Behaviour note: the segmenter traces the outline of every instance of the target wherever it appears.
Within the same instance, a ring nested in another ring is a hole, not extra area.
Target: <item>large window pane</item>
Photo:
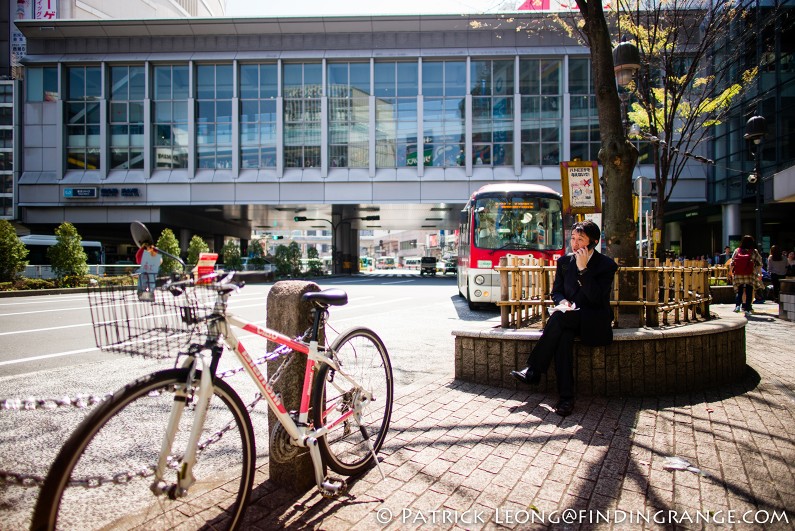
[[[568,77],[570,97],[570,112],[572,117],[570,139],[570,160],[598,160],[598,155],[600,140],[598,129],[598,114],[595,103],[595,97],[592,84],[589,58],[570,58]],[[545,102],[545,116],[551,116],[554,110]]]
[[[562,101],[561,68],[563,63],[558,59],[520,59],[519,90],[522,95],[521,102],[521,160],[523,165],[558,165],[562,143],[561,135]]]
[[[328,80],[327,93],[329,97],[329,139],[329,167],[348,167],[363,168],[369,165],[368,145],[369,133],[369,100],[366,96],[370,93],[370,63],[329,63],[328,68]],[[314,109],[319,102],[312,101],[307,103]],[[310,119],[315,122],[314,112]]]
[[[416,62],[385,61],[375,63],[374,80],[376,84],[376,168],[387,168],[411,166],[417,166],[417,106],[418,84],[418,66]],[[443,110],[441,104],[437,108],[440,118]]]
[[[231,134],[232,100],[232,64],[210,64],[196,66],[197,89],[196,136],[199,147],[197,154],[197,165],[201,168],[224,169],[231,168],[232,161],[231,154],[232,139]]]
[[[69,99],[65,107],[67,128],[67,169],[89,170],[99,169],[100,123],[101,119],[99,102],[97,100],[102,96],[101,85],[101,69],[97,66],[69,66],[67,70],[68,87],[67,92]]]
[[[513,61],[501,60],[502,61],[481,60],[471,62],[470,72],[472,100],[473,148],[472,165],[513,165],[511,142],[513,138],[512,128],[513,106]],[[463,112],[458,113],[463,118]]]
[[[187,65],[158,65],[153,68],[154,92],[153,111],[154,121],[153,126],[154,142],[158,146],[155,152],[153,161],[155,168],[187,168],[187,153],[188,138],[187,129],[188,69]]]

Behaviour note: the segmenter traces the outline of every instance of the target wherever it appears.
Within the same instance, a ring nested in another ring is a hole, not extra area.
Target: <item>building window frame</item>
[[[71,65],[66,67],[67,89],[67,99],[65,107],[66,117],[65,121],[66,133],[66,158],[68,170],[101,170],[100,156],[101,148],[101,110],[103,93],[102,88],[102,67],[98,65]]]
[[[466,102],[466,60],[422,60],[423,130],[424,167],[464,167],[466,148],[466,113],[468,112]]]
[[[232,63],[195,64],[195,111],[196,169],[232,169],[233,159],[233,135],[232,135],[234,80]]]
[[[284,168],[321,168],[322,114],[322,103],[323,93],[322,88],[323,66],[321,62],[308,62],[306,63],[284,63],[282,67],[282,91],[284,106],[283,112]]]
[[[272,168],[277,167],[277,108],[278,86],[278,63],[252,63],[239,65],[238,87],[240,102],[239,112],[240,120],[240,168],[245,169]]]
[[[145,142],[145,117],[146,81],[146,69],[144,65],[113,65],[108,68],[109,80],[109,111],[108,115],[109,125],[110,170],[144,169],[144,161],[146,149]]]
[[[378,61],[374,63],[375,111],[376,168],[417,167],[417,137],[419,78],[418,61]]]
[[[562,152],[563,72],[563,57],[553,58],[533,58],[521,57],[520,62],[520,77],[519,82],[521,129],[521,166],[550,166],[559,164]]]
[[[327,74],[328,118],[328,154],[330,167],[369,168],[370,94],[370,62],[352,62],[330,62],[326,64]]]
[[[470,93],[472,97],[472,164],[478,166],[513,166],[514,132],[514,80],[515,60],[511,59],[479,59],[470,61]]]

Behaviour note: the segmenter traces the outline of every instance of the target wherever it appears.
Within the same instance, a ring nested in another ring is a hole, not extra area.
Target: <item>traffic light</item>
[[[361,218],[361,220],[370,221],[379,221],[380,219],[380,215],[372,215],[368,216],[365,216]]]
[[[294,218],[294,222],[300,222],[307,221],[307,217],[301,216],[295,216]]]
[[[274,240],[279,240],[284,239],[284,236],[282,235],[273,235],[270,237]]]

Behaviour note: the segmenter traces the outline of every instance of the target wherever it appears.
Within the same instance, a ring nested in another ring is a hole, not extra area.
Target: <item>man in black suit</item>
[[[547,371],[550,362],[554,357],[559,395],[559,401],[555,408],[557,415],[566,416],[572,413],[574,406],[573,345],[575,336],[579,336],[583,343],[590,346],[603,346],[612,343],[612,312],[610,306],[610,297],[614,275],[618,267],[614,260],[594,250],[601,237],[600,227],[591,221],[577,222],[572,228],[571,241],[572,254],[561,257],[558,261],[551,297],[555,304],[563,309],[552,313],[539,340],[529,356],[526,369],[510,372],[517,380],[530,385],[539,383],[541,374]]]
[[[724,253],[720,255],[719,260],[719,264],[715,264],[718,265],[723,265],[727,263],[730,258],[731,260],[732,254],[731,247],[727,245],[724,249]]]

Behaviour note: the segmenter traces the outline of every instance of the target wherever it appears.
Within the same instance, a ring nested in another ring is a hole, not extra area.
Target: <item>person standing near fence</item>
[[[153,300],[153,290],[156,284],[156,278],[163,259],[154,244],[150,242],[144,242],[140,248],[144,250],[141,254],[137,292],[138,290],[139,299],[146,300]]]
[[[767,269],[770,274],[773,287],[773,302],[779,302],[780,283],[780,279],[785,278],[787,273],[787,259],[785,258],[781,249],[778,245],[773,245],[770,250],[770,254],[768,257],[768,265]]]
[[[615,273],[618,267],[613,260],[595,250],[602,233],[594,222],[588,220],[573,224],[571,236],[572,253],[558,259],[551,297],[557,308],[550,317],[539,340],[530,354],[525,368],[519,371],[512,371],[511,375],[520,382],[531,385],[539,384],[541,374],[545,373],[554,357],[559,396],[555,411],[560,416],[570,415],[574,408],[573,345],[575,336],[579,336],[583,343],[590,346],[604,346],[612,343],[612,311],[610,307],[610,296]]]
[[[740,247],[737,248],[732,256],[731,263],[731,269],[733,281],[733,285],[736,295],[734,312],[738,313],[744,310],[746,317],[750,317],[753,310],[752,306],[754,287],[757,277],[760,274],[763,262],[761,256],[755,246],[755,241],[753,237],[749,235],[744,235],[741,241]]]

